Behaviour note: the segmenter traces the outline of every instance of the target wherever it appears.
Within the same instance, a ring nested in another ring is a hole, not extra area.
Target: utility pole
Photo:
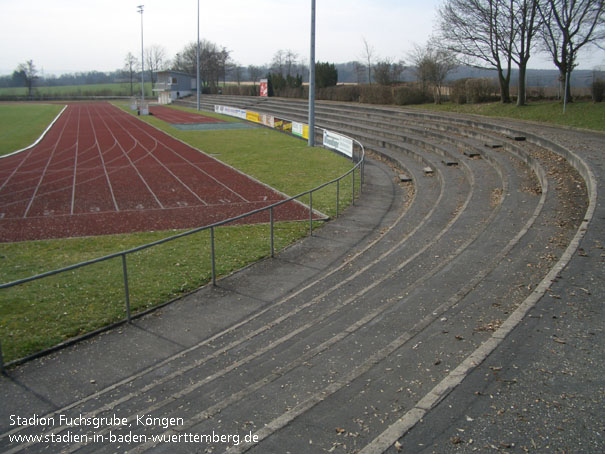
[[[196,85],[197,99],[197,110],[200,111],[200,96],[201,92],[200,81],[200,13],[199,0],[197,2],[197,45],[196,49],[197,67]]]
[[[309,116],[308,123],[309,129],[308,146],[311,147],[315,146],[315,27],[316,5],[316,0],[311,0],[311,33],[310,56],[309,85]]]
[[[142,54],[141,61],[141,108],[142,110],[145,95],[144,94],[144,52],[143,29],[143,11],[144,5],[138,5],[138,11],[141,15],[141,56]]]

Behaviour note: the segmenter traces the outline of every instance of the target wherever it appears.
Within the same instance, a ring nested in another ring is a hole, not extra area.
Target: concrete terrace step
[[[318,108],[318,123],[355,136],[376,156],[393,168],[370,159],[366,188],[360,201],[341,218],[326,225],[312,237],[279,255],[220,282],[218,289],[206,288],[119,333],[112,333],[11,372],[14,381],[3,381],[4,412],[19,412],[26,399],[29,410],[70,414],[115,415],[130,418],[133,426],[112,428],[113,434],[148,436],[122,448],[135,452],[191,452],[192,448],[215,452],[351,452],[380,453],[404,441],[408,421],[441,413],[438,403],[465,373],[456,371],[490,345],[517,312],[541,285],[584,220],[586,197],[581,184],[589,176],[577,161],[582,177],[565,161],[551,152],[566,152],[530,133],[526,143],[503,139],[521,135],[514,127],[384,108],[329,103]],[[214,102],[303,118],[305,107],[302,101],[204,96],[204,106]],[[254,434],[253,443],[218,442],[199,445],[158,443],[149,438],[153,434]],[[117,444],[64,442],[53,447],[64,452],[115,452]],[[136,426],[137,415],[179,419],[179,427]],[[107,371],[112,349],[120,352],[121,371]],[[2,429],[0,449],[17,453],[24,449],[7,443],[7,426]],[[78,365],[84,356],[97,358],[97,365],[84,372]],[[466,159],[460,148],[481,150],[481,159]],[[484,147],[485,140],[502,141],[502,149]],[[398,182],[401,171],[410,176],[413,184]],[[69,427],[74,434],[86,433],[85,427]],[[458,166],[443,166],[443,159],[458,161]],[[31,445],[30,452],[43,451],[42,445]],[[153,340],[155,348],[145,348],[145,339]],[[124,349],[121,337],[136,348]],[[433,169],[433,176],[424,175],[427,165]],[[69,369],[69,381],[58,380]],[[20,433],[41,431],[33,426]],[[59,388],[49,392],[49,382]],[[466,402],[477,399],[471,392]],[[108,434],[108,426],[97,431]]]

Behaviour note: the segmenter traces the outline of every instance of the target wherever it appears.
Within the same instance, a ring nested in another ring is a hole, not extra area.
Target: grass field
[[[57,104],[0,104],[0,156],[7,154],[26,147],[33,144],[63,108],[63,105]]]
[[[64,97],[93,96],[131,96],[131,88],[130,83],[112,83],[108,84],[75,85],[71,86],[57,86],[35,87],[33,91],[33,96],[41,96],[57,98]],[[20,96],[24,97],[28,95],[27,87],[2,87],[0,90],[0,97],[5,96]],[[135,97],[141,93],[141,83],[134,83],[132,89]],[[151,96],[151,82],[145,82],[145,89],[146,96]]]
[[[425,104],[413,107],[444,112],[452,112],[481,115],[485,116],[517,119],[527,121],[534,121],[579,128],[590,129],[600,131],[605,131],[605,103],[595,103],[588,101],[579,101],[568,104],[566,108],[566,113],[563,113],[563,106],[561,102],[546,101],[542,102],[532,102],[520,108],[513,104],[492,103],[474,104],[460,104],[448,103],[437,105]]]
[[[9,289],[0,290],[0,335],[5,362],[21,357],[124,318],[125,310],[121,260],[118,258]],[[153,117],[143,117],[146,121],[287,194],[293,195],[307,190],[344,173],[352,167],[351,162],[327,150],[308,148],[305,142],[275,131],[264,129],[225,131],[181,131]],[[209,233],[201,232],[128,256],[128,269],[131,307],[134,312],[160,304],[208,283],[211,276]],[[0,244],[0,282],[8,282],[146,244],[179,233],[174,231],[165,231],[69,239]],[[216,231],[217,272],[219,276],[228,274],[270,254],[270,231],[268,225],[222,227]],[[275,245],[278,250],[305,236],[309,227],[307,221],[276,224]],[[335,187],[328,187],[313,196],[313,207],[329,215],[335,215]],[[341,183],[341,209],[351,203],[350,178]]]

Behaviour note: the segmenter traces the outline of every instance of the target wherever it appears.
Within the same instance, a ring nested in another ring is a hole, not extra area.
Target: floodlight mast
[[[311,32],[310,55],[309,86],[309,110],[308,114],[309,116],[308,123],[309,129],[308,146],[311,147],[315,146],[315,26],[316,4],[316,0],[311,0]]]
[[[200,90],[201,92],[200,85],[200,13],[199,0],[197,2],[197,45],[196,49],[197,69],[196,81],[197,103],[197,110],[200,111]]]
[[[141,81],[142,79],[141,88],[141,108],[143,107],[144,99],[144,52],[143,29],[143,11],[144,5],[138,5],[138,11],[141,15],[141,57],[142,55],[141,62]]]

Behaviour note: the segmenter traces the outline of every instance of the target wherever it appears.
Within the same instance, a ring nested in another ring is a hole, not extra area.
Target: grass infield
[[[34,87],[32,95],[35,97],[43,96],[49,98],[103,96],[138,96],[141,92],[141,86],[140,82],[135,81],[131,87],[130,83],[115,83],[74,85],[62,86],[46,86]],[[0,87],[0,96],[9,97],[28,97],[28,89],[25,87]],[[152,95],[152,86],[150,82],[145,82],[145,95],[151,97]]]
[[[117,258],[87,267],[0,291],[0,337],[5,361],[16,359],[125,318],[124,290],[121,259]],[[309,149],[305,142],[278,132],[262,128],[250,130],[220,131],[181,131],[151,116],[142,119],[228,164],[289,195],[298,194],[341,175],[352,167],[351,161],[321,148]],[[173,299],[208,283],[211,276],[209,232],[201,232],[128,256],[128,269],[131,309],[134,313]],[[179,233],[174,231],[129,234],[0,244],[0,282],[8,282],[146,244]],[[225,275],[270,255],[270,232],[268,224],[247,226],[225,226],[215,231],[217,275]],[[309,227],[308,222],[276,223],[275,248],[279,250],[307,235]],[[330,186],[313,195],[313,207],[330,216],[336,214],[336,187]],[[346,178],[340,185],[340,210],[349,205],[352,199],[351,178]],[[300,200],[308,204],[308,197]]]
[[[63,104],[30,104],[0,103],[0,156],[5,155],[24,148],[34,143],[63,108]]]

